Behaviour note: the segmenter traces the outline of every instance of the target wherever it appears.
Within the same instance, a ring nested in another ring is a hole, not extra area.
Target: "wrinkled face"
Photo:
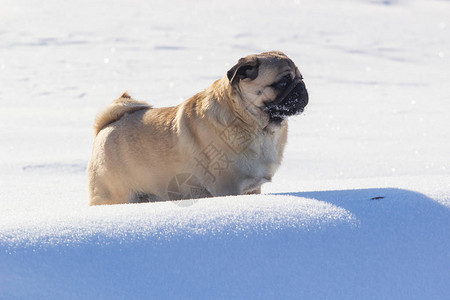
[[[238,64],[228,71],[227,75],[230,82],[246,103],[248,105],[254,106],[268,114],[271,122],[279,123],[289,116],[300,114],[308,103],[308,94],[302,76],[296,66],[286,55],[281,52],[267,52],[262,54],[248,56],[239,60]]]

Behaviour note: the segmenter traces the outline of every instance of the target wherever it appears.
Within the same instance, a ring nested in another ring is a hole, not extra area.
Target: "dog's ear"
[[[259,62],[256,57],[252,58],[245,58],[241,58],[236,65],[231,68],[227,73],[227,77],[232,85],[241,80],[248,78],[251,80],[257,79],[259,67]]]

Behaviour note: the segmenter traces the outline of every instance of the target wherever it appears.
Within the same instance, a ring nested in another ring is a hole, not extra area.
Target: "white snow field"
[[[227,1],[184,1],[92,0],[68,1],[0,0],[0,299],[450,299],[450,1],[367,0]],[[241,56],[277,49],[289,55],[302,71],[311,100],[304,114],[291,118],[289,137],[283,163],[272,182],[263,186],[263,195],[227,197],[189,201],[89,207],[86,170],[93,139],[92,126],[96,113],[126,90],[135,98],[159,106],[174,106],[210,85],[215,80],[225,75]]]

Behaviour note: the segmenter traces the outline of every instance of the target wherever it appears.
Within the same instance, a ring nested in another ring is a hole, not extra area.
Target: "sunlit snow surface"
[[[448,299],[450,292],[450,124],[448,117],[450,109],[450,1],[374,1],[355,0],[331,1],[194,1],[29,1],[3,0],[0,8],[0,299],[105,299],[198,298],[247,299]],[[88,207],[86,168],[92,145],[94,115],[124,91],[157,107],[176,105],[223,76],[243,55],[281,49],[294,60],[305,78],[310,100],[304,114],[290,119],[289,140],[282,165],[272,182],[263,186],[264,195],[226,197],[193,201]]]
[[[118,210],[115,206],[89,208],[71,211],[63,210],[44,212],[40,213],[41,222],[36,222],[33,218],[34,214],[29,212],[17,213],[5,223],[1,221],[4,237],[4,242],[21,246],[25,243],[35,246],[68,243],[84,243],[94,238],[97,243],[107,243],[111,238],[126,242],[127,239],[153,238],[166,240],[181,236],[247,234],[257,233],[266,234],[272,231],[287,228],[295,228],[309,230],[313,229],[317,226],[337,225],[341,223],[355,224],[356,219],[346,210],[326,202],[290,196],[278,196],[264,195],[262,196],[232,197],[209,199],[202,199],[194,202],[186,201],[188,206],[182,206],[169,202],[146,205],[124,205]]]

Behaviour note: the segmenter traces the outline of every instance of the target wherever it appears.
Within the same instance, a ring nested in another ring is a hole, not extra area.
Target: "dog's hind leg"
[[[162,199],[153,194],[141,193],[136,193],[132,199],[131,199],[130,203],[140,203],[157,202],[164,201],[164,199]]]
[[[131,198],[134,197],[134,193],[128,190],[123,188],[120,184],[105,184],[104,180],[98,178],[90,179],[89,189],[90,195],[90,200],[89,205],[93,206],[94,205],[117,204],[130,203]]]

